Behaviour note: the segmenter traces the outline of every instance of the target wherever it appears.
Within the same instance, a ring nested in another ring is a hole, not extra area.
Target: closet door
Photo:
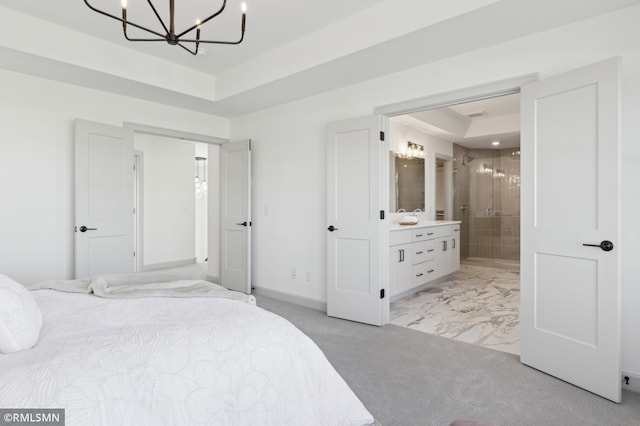
[[[134,181],[133,130],[82,120],[75,120],[75,278],[87,277],[104,273],[122,273],[133,272],[135,266],[133,230],[134,210],[133,187]]]

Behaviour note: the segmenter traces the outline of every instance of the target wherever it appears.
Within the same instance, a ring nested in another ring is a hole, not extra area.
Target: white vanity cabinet
[[[443,224],[436,223],[434,224],[391,229],[389,237],[390,247],[390,277],[389,282],[390,296],[404,295],[441,277],[451,274],[459,269],[459,223],[450,222]]]

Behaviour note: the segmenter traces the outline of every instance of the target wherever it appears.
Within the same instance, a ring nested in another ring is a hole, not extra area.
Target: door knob
[[[97,228],[89,228],[83,225],[79,227],[80,232],[85,232],[91,230],[97,230]]]
[[[245,221],[241,223],[237,223],[236,225],[240,225],[246,227],[248,223]]]
[[[584,243],[583,246],[595,247],[599,247],[600,248],[604,251],[609,251],[613,250],[614,246],[614,245],[611,241],[605,240],[598,244],[588,244]]]
[[[330,225],[327,229],[331,232],[336,231],[334,230],[338,230],[338,228],[337,228],[332,225]]]

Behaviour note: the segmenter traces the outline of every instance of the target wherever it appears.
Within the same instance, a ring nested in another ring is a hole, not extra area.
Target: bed
[[[30,296],[41,313],[41,327],[33,348],[0,354],[0,408],[65,408],[66,425],[356,425],[373,424],[373,418],[315,344],[287,320],[255,306],[255,298],[244,295],[230,297],[203,295],[193,297],[185,290],[176,297],[122,294],[107,298],[77,289],[70,292],[48,289],[21,292],[21,302]],[[0,284],[0,339],[7,326],[8,293],[3,296]],[[121,290],[127,290],[126,280],[120,280]]]

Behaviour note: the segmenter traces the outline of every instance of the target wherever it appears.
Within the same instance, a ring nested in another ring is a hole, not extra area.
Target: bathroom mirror
[[[390,184],[389,193],[390,206],[388,210],[392,213],[402,209],[407,212],[411,212],[417,209],[424,211],[425,207],[425,162],[424,158],[404,158],[399,156],[390,150],[389,155]]]

